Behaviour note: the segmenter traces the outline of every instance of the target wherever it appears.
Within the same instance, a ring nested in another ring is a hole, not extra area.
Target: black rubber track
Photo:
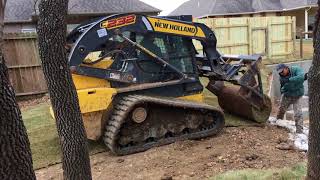
[[[207,137],[215,135],[219,133],[223,129],[224,125],[224,116],[223,112],[213,107],[206,104],[197,103],[195,102],[182,100],[172,99],[168,99],[161,97],[152,97],[140,95],[127,95],[129,96],[122,97],[115,106],[112,114],[108,121],[105,129],[104,140],[107,147],[114,153],[118,155],[125,155],[145,151],[153,147],[159,146],[172,143],[176,141],[190,139],[198,139]],[[200,112],[204,112],[204,111],[213,113],[215,117],[215,126],[212,128],[206,128],[205,130],[192,133],[188,134],[184,134],[177,137],[170,137],[159,139],[154,142],[149,142],[142,145],[137,146],[133,146],[122,148],[118,145],[119,134],[121,127],[124,123],[130,113],[137,105],[146,103],[150,103],[162,105],[175,108],[179,108],[196,110]]]

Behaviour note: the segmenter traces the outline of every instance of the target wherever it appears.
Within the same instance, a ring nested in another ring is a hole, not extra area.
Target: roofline
[[[94,16],[101,15],[108,15],[113,14],[130,13],[149,13],[158,14],[162,12],[163,11],[157,8],[153,7],[151,7],[155,9],[153,10],[140,11],[124,12],[109,12],[111,13],[102,12],[86,13],[87,12],[79,13],[72,13],[68,14],[68,16],[72,16],[76,15],[80,16],[85,15],[96,15]],[[24,23],[33,23],[34,21],[34,17],[37,17],[38,15],[37,13],[35,16],[34,11],[31,15],[31,19],[29,20],[12,20],[6,21],[5,19],[4,23],[7,24]]]
[[[72,13],[68,14],[68,16],[79,15],[102,15],[117,14],[127,13],[126,14],[132,13],[136,14],[143,13],[159,13],[162,11],[160,10],[158,11],[138,11],[118,12],[120,11],[107,13],[105,12],[95,12],[91,13],[93,12],[76,13]]]
[[[247,12],[232,13],[220,14],[209,14],[201,16],[196,17],[198,18],[205,18],[211,16],[216,16],[233,15],[237,15],[254,14],[262,13],[275,12],[284,12],[300,9],[311,7],[318,7],[318,5],[312,5],[308,6],[304,6],[287,9],[277,10],[267,10],[263,11]]]
[[[131,13],[136,14],[147,13],[158,14],[162,11],[160,10],[158,11],[139,11],[123,12],[112,12],[108,13],[104,12],[93,12],[95,13],[90,12],[88,13],[86,12],[78,14],[79,13],[70,13],[69,12],[68,17],[73,16],[103,16],[115,14],[129,14]],[[36,21],[36,19],[37,19],[39,15],[37,13],[35,16],[34,12],[31,16],[32,20],[32,22]]]

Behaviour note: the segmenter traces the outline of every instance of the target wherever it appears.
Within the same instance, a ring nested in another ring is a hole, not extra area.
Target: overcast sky
[[[139,0],[146,3],[161,10],[163,10],[162,11],[160,15],[167,15],[178,7],[183,3],[189,0]]]

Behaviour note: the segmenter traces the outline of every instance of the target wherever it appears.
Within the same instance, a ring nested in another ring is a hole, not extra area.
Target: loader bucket
[[[220,107],[230,114],[236,115],[246,119],[254,121],[260,123],[265,123],[270,115],[272,106],[271,105],[271,101],[269,97],[263,94],[263,98],[256,97],[250,96],[252,97],[244,97],[241,93],[242,90],[241,87],[232,85],[225,86],[223,82],[219,81],[218,82],[210,81],[207,86],[207,89],[213,93],[217,96]],[[248,99],[256,102],[253,103],[247,100]]]

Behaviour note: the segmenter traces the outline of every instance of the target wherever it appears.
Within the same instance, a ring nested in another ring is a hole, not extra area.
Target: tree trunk
[[[320,118],[320,108],[319,104],[320,100],[320,73],[319,75],[320,69],[320,30],[319,26],[320,16],[320,10],[318,9],[316,20],[315,24],[313,42],[314,40],[314,55],[311,68],[310,68],[308,76],[309,94],[309,111],[310,115],[309,134],[309,138],[308,161],[308,170],[307,179],[312,180],[320,180]],[[318,6],[320,5],[320,1],[318,1]]]
[[[24,124],[22,119],[20,110],[16,101],[15,94],[13,88],[10,84],[8,73],[8,70],[5,64],[5,60],[3,54],[3,28],[4,12],[6,1],[1,0],[0,3],[0,179],[4,180],[9,179],[26,180],[30,180],[35,179],[35,175],[33,169],[30,145]]]
[[[64,179],[81,180],[91,179],[91,173],[89,156],[85,131],[79,106],[77,95],[68,66],[65,47],[66,41],[66,18],[68,6],[68,0],[41,0],[39,7],[39,15],[38,30],[40,54],[43,70],[47,83],[51,101],[54,112],[63,155],[62,156]]]

